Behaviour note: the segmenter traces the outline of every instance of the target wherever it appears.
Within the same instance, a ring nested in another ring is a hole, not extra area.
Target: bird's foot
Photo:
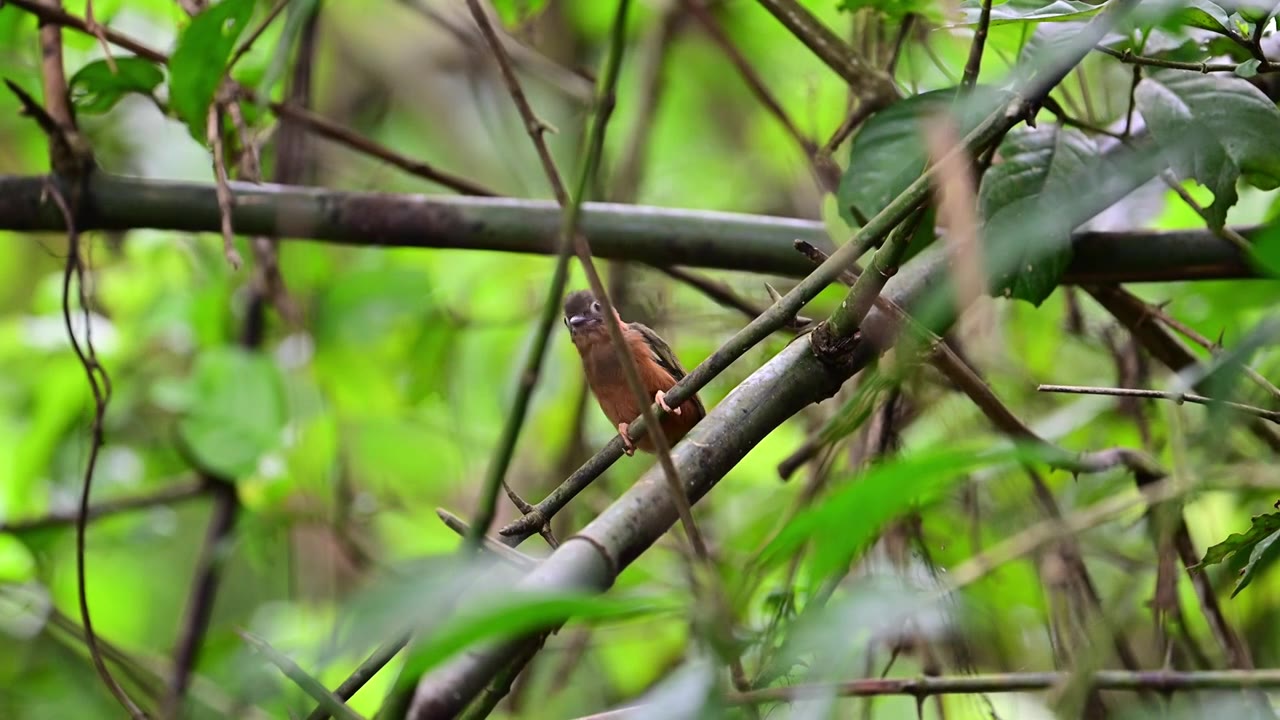
[[[665,411],[677,415],[682,415],[682,409],[678,406],[673,409],[665,402],[665,392],[659,389],[655,394],[655,402]]]
[[[628,433],[628,423],[619,423],[617,427],[618,433],[623,442],[624,452],[627,456],[633,456],[635,452],[635,446]]]

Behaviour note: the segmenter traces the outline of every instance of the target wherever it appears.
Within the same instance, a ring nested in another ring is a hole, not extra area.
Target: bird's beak
[[[576,329],[587,323],[588,319],[586,315],[573,315],[568,318],[568,323],[571,329]]]

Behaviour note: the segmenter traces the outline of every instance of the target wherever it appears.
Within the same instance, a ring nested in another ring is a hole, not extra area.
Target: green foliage
[[[509,27],[517,26],[532,19],[540,13],[547,6],[547,0],[494,0],[493,5],[503,23]]]
[[[907,457],[888,459],[855,477],[847,478],[843,486],[820,504],[803,511],[790,520],[761,553],[761,563],[766,566],[782,564],[803,546],[812,543],[813,558],[810,562],[812,574],[821,580],[846,565],[876,537],[883,525],[911,509],[925,508],[940,498],[947,490],[963,480],[968,472],[1009,460],[1013,456],[1008,452],[990,452],[968,448],[947,447],[939,449],[919,450]]]
[[[984,177],[979,192],[980,212],[989,221],[1001,216],[1021,218],[1031,224],[1051,206],[1070,202],[1074,191],[1073,185],[1097,151],[1094,143],[1078,131],[1050,125],[1035,129],[1016,130],[1010,133],[1000,147],[1002,162],[994,165]],[[1056,287],[1072,256],[1068,233],[1064,230],[1047,253],[1037,246],[1007,243],[987,251],[1000,256],[994,258],[995,266],[1009,269],[999,274],[992,285],[995,291],[1039,305]]]
[[[990,23],[996,25],[1019,23],[1026,24],[1041,22],[1063,22],[1084,20],[1099,12],[1103,5],[1076,0],[1009,0],[1008,2],[994,3],[991,10]],[[975,24],[979,21],[983,0],[964,0],[961,6],[966,24]]]
[[[1280,537],[1280,513],[1272,513],[1253,517],[1249,530],[1242,534],[1234,533],[1230,535],[1223,541],[1209,548],[1201,562],[1201,568],[1224,562],[1232,562],[1246,557],[1236,585],[1231,594],[1233,598],[1253,582],[1259,575],[1272,566],[1280,555],[1280,545],[1275,544]]]
[[[973,92],[958,99],[956,88],[936,90],[909,97],[871,116],[855,136],[851,144],[848,164],[836,193],[842,218],[854,225],[877,214],[921,175],[928,159],[926,136],[928,120],[942,114],[954,124],[953,130],[958,141],[975,128],[990,111],[999,95],[994,89],[979,86]]]
[[[532,631],[549,628],[571,618],[582,621],[622,620],[673,612],[680,606],[668,600],[642,597],[621,597],[569,592],[511,594],[468,608],[442,628],[425,636],[412,647],[401,674],[403,682],[412,683],[423,673],[464,649],[488,640],[513,638]]]
[[[1218,74],[1200,74],[1168,70],[1150,74],[1138,84],[1135,99],[1155,138],[1175,160],[1176,171],[1205,185],[1214,193],[1214,203],[1207,209],[1211,223],[1220,228],[1225,222],[1228,209],[1238,201],[1236,182],[1241,177],[1257,187],[1268,190],[1280,186],[1280,146],[1273,141],[1280,133],[1280,110],[1256,88],[1242,79]]]
[[[169,63],[169,104],[173,111],[187,125],[192,137],[203,143],[207,135],[207,114],[237,41],[247,26],[255,5],[254,0],[223,0],[194,17],[180,35]]]
[[[127,94],[134,93],[152,97],[155,90],[165,79],[161,69],[150,61],[135,57],[123,57],[114,60],[117,72],[113,72],[107,60],[98,60],[87,64],[71,77],[69,84],[72,100],[78,112],[94,114],[103,113],[111,109]]]
[[[238,348],[224,347],[207,351],[198,356],[189,385],[186,412],[178,425],[180,437],[200,465],[233,480],[254,475],[263,455],[279,446],[286,416],[279,373],[271,359]]]

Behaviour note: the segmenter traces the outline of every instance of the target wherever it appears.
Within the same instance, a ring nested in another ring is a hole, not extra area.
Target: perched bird
[[[638,370],[641,383],[667,413],[659,422],[668,441],[675,445],[705,414],[705,409],[696,394],[674,410],[666,405],[664,395],[686,374],[668,344],[651,329],[640,323],[624,323],[615,311],[612,318],[606,319],[601,305],[588,289],[568,294],[563,303],[564,322],[579,353],[588,384],[606,417],[616,426],[627,454],[632,456],[636,447],[646,452],[654,452],[653,442],[648,434],[634,444],[628,434],[628,423],[640,415],[642,408],[627,382],[623,369],[612,347],[606,322],[617,322]]]

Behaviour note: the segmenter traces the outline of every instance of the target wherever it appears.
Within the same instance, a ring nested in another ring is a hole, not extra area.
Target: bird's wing
[[[677,381],[683,379],[686,373],[670,346],[652,329],[639,322],[631,322],[629,327],[639,333],[644,339],[651,351],[655,361]],[[705,415],[705,410],[696,392],[691,399],[697,408],[699,416]]]
[[[655,361],[678,381],[687,375],[670,346],[654,331],[640,322],[632,322],[629,326],[641,335],[652,352]]]

